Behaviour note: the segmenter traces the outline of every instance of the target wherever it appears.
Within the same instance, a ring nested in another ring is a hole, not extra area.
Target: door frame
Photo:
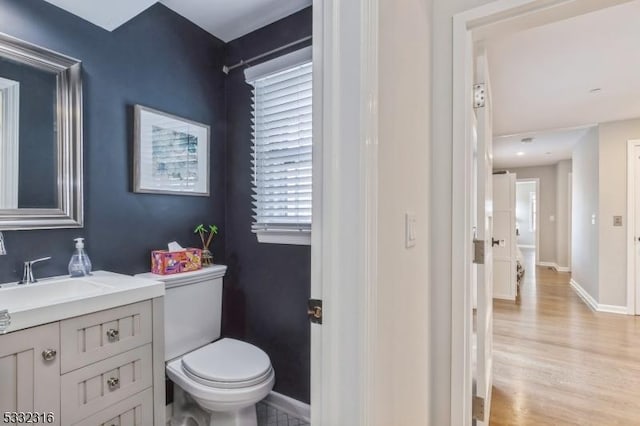
[[[470,116],[469,111],[472,102],[474,42],[485,38],[499,36],[565,19],[626,2],[630,0],[498,0],[457,14],[453,16],[452,129],[452,212],[451,291],[451,379],[450,394],[451,424],[471,425],[472,370],[471,359],[472,344],[471,276],[472,230],[470,219],[473,190],[470,173],[473,151]]]
[[[373,424],[374,382],[377,365],[375,338],[376,315],[378,310],[377,287],[378,219],[378,26],[378,1],[362,0],[313,0],[313,183],[312,198],[313,210],[311,260],[311,297],[323,301],[323,324],[311,324],[311,425],[316,426],[338,424],[361,426]]]
[[[638,234],[635,228],[635,204],[636,192],[635,183],[636,163],[634,160],[634,149],[636,146],[640,147],[640,139],[628,140],[627,145],[627,224],[626,228],[627,240],[627,314],[634,315],[640,313],[639,307],[636,304],[636,294],[640,289],[636,288],[636,270],[635,266],[636,262],[635,256],[636,248],[635,239]]]
[[[535,242],[535,258],[534,265],[538,265],[539,258],[540,236],[540,178],[526,178],[518,179],[516,173],[516,201],[517,199],[517,183],[535,183],[536,203],[536,219]]]

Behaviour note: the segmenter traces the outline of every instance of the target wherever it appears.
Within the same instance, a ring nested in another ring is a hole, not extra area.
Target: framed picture
[[[135,117],[134,130],[134,192],[204,196],[209,196],[209,163],[210,141],[210,126],[139,105],[134,108]]]

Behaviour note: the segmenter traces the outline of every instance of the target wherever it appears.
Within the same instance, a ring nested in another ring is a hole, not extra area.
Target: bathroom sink
[[[138,278],[106,271],[94,271],[91,276],[75,278],[64,276],[44,278],[35,283],[24,284],[8,283],[0,284],[0,334],[6,333],[108,309],[115,307],[164,296],[165,290],[164,283],[155,280]]]
[[[30,284],[16,285],[0,288],[0,309],[8,309],[15,312],[34,307],[44,305],[49,305],[74,300],[103,293],[110,288],[110,286],[89,281],[82,278],[76,278],[74,279],[66,279],[51,281],[46,281]]]

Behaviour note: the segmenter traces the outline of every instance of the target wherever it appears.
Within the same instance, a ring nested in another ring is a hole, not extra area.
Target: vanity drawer
[[[147,426],[153,424],[153,394],[150,388],[121,402],[117,403],[94,415],[73,425],[75,426]]]
[[[146,345],[130,351],[68,373],[61,377],[61,423],[65,425],[71,425],[116,403],[152,386],[152,356],[151,345]]]
[[[121,353],[151,342],[152,338],[152,314],[150,301],[137,303],[61,321],[61,370],[62,374]]]

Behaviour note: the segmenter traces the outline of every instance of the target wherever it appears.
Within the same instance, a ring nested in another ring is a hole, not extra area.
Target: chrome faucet
[[[49,257],[40,258],[35,260],[25,261],[24,263],[23,276],[22,280],[17,283],[21,284],[34,283],[38,281],[34,278],[33,271],[33,265],[37,263],[51,259],[50,255]]]

